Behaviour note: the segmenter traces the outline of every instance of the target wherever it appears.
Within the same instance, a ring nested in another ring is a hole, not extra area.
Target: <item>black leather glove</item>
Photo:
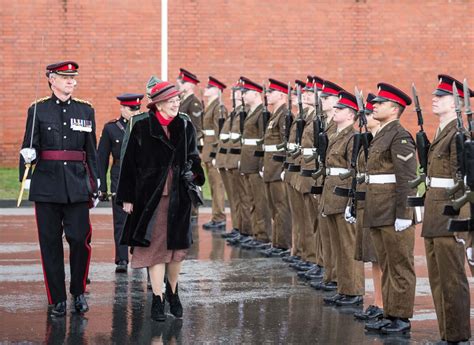
[[[192,171],[187,171],[182,175],[183,179],[184,180],[189,183],[193,182],[194,180],[194,175]]]

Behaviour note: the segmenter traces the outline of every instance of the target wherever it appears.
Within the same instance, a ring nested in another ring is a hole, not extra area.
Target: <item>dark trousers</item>
[[[128,261],[128,245],[120,245],[120,241],[125,224],[127,215],[121,206],[117,205],[115,201],[116,201],[115,196],[112,200],[112,205],[114,228],[114,232],[115,254],[115,261],[116,265],[119,261]]]
[[[92,230],[89,219],[89,211],[88,202],[64,204],[41,202],[35,202],[35,209],[42,263],[49,304],[55,304],[66,300],[65,276],[64,267],[64,256],[62,236],[64,230],[70,251],[69,258],[71,278],[70,287],[70,294],[75,295],[84,294],[91,255],[90,239]]]

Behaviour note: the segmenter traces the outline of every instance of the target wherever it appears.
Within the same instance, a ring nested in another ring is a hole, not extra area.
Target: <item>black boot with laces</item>
[[[178,291],[178,282],[176,285],[175,291],[173,294],[171,287],[168,280],[167,280],[166,285],[166,298],[170,306],[170,313],[176,317],[177,318],[181,318],[183,315],[183,310],[182,305],[179,298]]]

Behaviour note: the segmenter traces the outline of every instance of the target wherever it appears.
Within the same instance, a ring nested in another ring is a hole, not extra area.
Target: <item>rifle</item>
[[[295,140],[296,146],[295,150],[291,152],[291,156],[294,160],[295,159],[300,156],[301,152],[301,145],[302,137],[306,123],[305,119],[304,118],[304,113],[302,101],[302,97],[301,86],[297,85],[297,90],[296,88],[297,93],[298,105],[298,117],[296,120],[296,136]]]
[[[287,103],[288,105],[288,109],[287,114],[285,118],[284,139],[283,143],[277,145],[277,149],[279,150],[283,149],[288,152],[288,143],[290,135],[291,130],[291,126],[293,122],[293,116],[291,110],[292,106],[291,93],[292,89],[291,88],[291,83],[288,83],[288,89],[287,93],[288,97]],[[283,156],[274,155],[273,158],[277,157],[281,157]],[[278,161],[279,158],[275,159]]]
[[[318,171],[320,167],[320,163],[319,154],[321,144],[320,143],[320,137],[324,135],[325,130],[324,123],[322,117],[322,103],[317,91],[316,82],[313,87],[314,95],[315,95],[314,99],[315,115],[313,119],[313,155],[308,157],[304,159],[307,164],[313,160],[315,161],[315,171]],[[310,193],[313,194],[322,194],[322,187],[316,185],[312,186]]]
[[[224,109],[224,106],[222,100],[222,92],[219,88],[219,110],[218,129],[218,135],[220,135],[225,121],[223,107]]]
[[[270,111],[268,109],[268,101],[266,93],[267,91],[265,85],[263,85],[263,111],[262,115],[263,117],[263,121],[264,133],[266,131],[269,119],[270,119],[271,115]]]
[[[40,80],[41,58],[39,64],[37,80],[35,88],[35,98],[33,114],[31,133],[29,149],[33,149],[33,139],[35,122],[36,120],[37,107],[38,89]],[[17,202],[17,207],[19,207],[21,203],[25,187],[26,182],[32,163],[25,163],[25,170],[22,178],[20,190]],[[41,51],[43,53],[44,41],[44,36],[42,36]]]
[[[243,93],[241,93],[241,106],[242,106],[241,110],[239,114],[240,122],[240,133],[242,137],[244,130],[244,122],[247,116],[247,113],[245,109],[245,103],[243,95]],[[232,141],[235,143],[241,140],[241,138],[237,138]]]
[[[465,189],[464,180],[464,176],[466,176],[465,164],[464,155],[464,146],[466,139],[464,131],[465,129],[463,124],[462,115],[458,91],[455,82],[453,82],[453,95],[455,103],[455,109],[457,117],[457,132],[455,136],[455,140],[457,161],[457,168],[455,186],[446,189],[447,194],[452,197],[459,191]],[[446,215],[458,215],[460,207],[456,209],[456,206],[453,202],[453,205],[446,205],[443,214]]]
[[[233,123],[234,118],[236,113],[236,105],[235,92],[235,88],[232,88],[232,110],[230,114],[230,129],[232,129]],[[226,143],[231,139],[230,136],[230,132],[229,134],[229,138],[227,139],[225,139],[221,140],[225,143]]]
[[[316,181],[320,177],[325,175],[326,171],[325,162],[327,151],[327,149],[329,142],[326,130],[326,125],[322,117],[323,112],[322,109],[322,104],[321,99],[318,95],[317,115],[320,119],[320,125],[318,136],[318,141],[317,139],[318,145],[317,152],[319,163],[319,167],[317,171],[310,176]],[[321,194],[324,182],[321,186],[315,186],[312,190],[313,194]]]
[[[204,126],[204,122],[203,117],[204,119],[205,105],[203,95],[203,91],[201,88],[200,93],[200,99],[202,110],[200,117],[201,130],[203,130]],[[201,132],[201,134],[197,139],[197,147],[199,152],[202,152],[203,146],[203,135]]]
[[[474,231],[474,143],[472,139],[473,135],[473,127],[471,123],[472,119],[472,112],[470,102],[470,92],[466,78],[464,79],[463,88],[464,93],[465,111],[469,124],[470,138],[464,142],[464,163],[466,182],[468,189],[463,196],[453,201],[453,210],[460,210],[468,201],[470,204],[470,218],[466,219],[450,219],[448,226],[448,230],[452,232],[467,231]],[[453,91],[454,98],[455,100],[456,112],[460,111],[460,107],[459,96],[454,84]]]

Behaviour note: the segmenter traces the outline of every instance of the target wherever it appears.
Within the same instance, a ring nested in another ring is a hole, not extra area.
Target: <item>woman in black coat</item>
[[[191,227],[191,200],[188,193],[188,183],[193,182],[199,186],[204,184],[205,179],[196,145],[196,137],[195,130],[187,115],[178,113],[180,103],[179,92],[175,86],[168,82],[160,82],[152,89],[149,117],[136,122],[133,127],[122,163],[117,194],[117,200],[122,203],[125,211],[128,215],[121,242],[133,247],[132,268],[148,268],[153,291],[151,318],[158,321],[165,321],[162,287],[165,271],[167,271],[166,298],[170,304],[170,312],[176,317],[182,317],[182,308],[178,295],[178,278],[185,255],[192,242]]]

